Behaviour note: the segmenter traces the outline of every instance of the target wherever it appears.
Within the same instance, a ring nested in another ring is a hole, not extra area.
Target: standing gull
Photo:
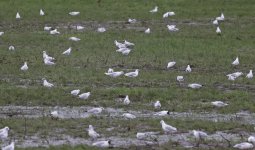
[[[16,19],[20,19],[21,17],[18,11],[16,14]]]
[[[216,33],[219,35],[221,35],[221,28],[220,30],[219,25],[216,29]]]
[[[187,72],[192,72],[192,70],[190,66],[191,65],[187,65],[186,69],[184,70]]]
[[[130,103],[129,96],[127,94],[123,102],[125,105],[129,105]]]
[[[160,122],[160,123],[164,132],[167,133],[172,133],[177,131],[177,128],[174,127],[165,123],[162,119]]]
[[[98,138],[99,137],[101,136],[94,130],[94,129],[92,125],[89,125],[88,131],[88,135],[94,140]]]
[[[6,139],[8,137],[9,127],[5,127],[1,129],[0,130],[0,139]]]
[[[194,131],[192,131],[195,138],[198,139],[202,139],[208,136],[207,133],[206,133],[202,131],[192,130]]]
[[[161,108],[161,104],[160,101],[156,101],[154,104],[154,108],[156,109],[160,109]]]
[[[149,28],[145,30],[145,33],[148,34],[152,31],[149,30],[151,29]]]
[[[222,16],[216,17],[216,20],[220,21],[224,21],[225,19],[224,14],[222,12],[221,15]]]
[[[24,71],[28,70],[27,62],[24,62],[24,65],[19,69],[23,71]]]
[[[45,14],[43,10],[41,8],[40,10],[40,16],[44,16]]]
[[[246,78],[250,79],[253,78],[253,73],[251,69],[248,74],[247,73]]]
[[[58,111],[52,111],[50,114],[51,118],[54,119],[58,119],[59,118],[59,114]]]
[[[213,25],[218,25],[219,24],[217,19],[216,18],[213,22]]]
[[[235,66],[239,65],[239,58],[237,56],[236,58],[232,63],[233,66]]]
[[[206,138],[208,136],[207,133],[206,133],[202,131],[193,130],[192,132],[194,137],[195,137],[195,140],[197,140],[197,146],[199,146],[200,140],[202,140]]]

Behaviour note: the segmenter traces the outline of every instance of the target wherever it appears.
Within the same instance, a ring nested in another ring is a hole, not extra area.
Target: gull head
[[[87,92],[88,95],[91,95],[91,92]]]
[[[111,68],[109,68],[107,72],[109,73],[113,73],[111,72],[115,71]]]
[[[162,120],[161,119],[160,124],[166,123]]]
[[[89,125],[89,130],[93,129],[93,126],[91,125]]]
[[[9,127],[6,126],[4,129],[8,131],[9,131]]]
[[[248,142],[254,143],[255,145],[255,137],[254,136],[250,136],[248,139]]]
[[[194,134],[198,132],[196,130],[192,130],[193,135]]]
[[[108,140],[108,144],[111,144],[111,140]]]

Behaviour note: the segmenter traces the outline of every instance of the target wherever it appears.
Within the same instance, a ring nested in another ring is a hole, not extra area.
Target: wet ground
[[[147,134],[143,138],[137,139],[135,136],[131,137],[125,137],[127,138],[115,136],[104,138],[100,138],[96,140],[88,139],[73,137],[69,135],[63,135],[43,137],[36,135],[32,136],[28,136],[24,139],[19,141],[17,144],[18,147],[26,148],[29,147],[41,147],[58,146],[67,144],[72,146],[81,145],[85,144],[91,146],[93,142],[97,141],[106,140],[112,140],[112,147],[127,148],[134,146],[146,146],[150,145],[156,147],[160,145],[163,145],[169,142],[173,143],[177,146],[181,146],[187,148],[200,147],[207,148],[207,149],[219,146],[220,147],[231,147],[235,144],[240,141],[245,141],[247,136],[251,133],[242,132],[242,134],[228,133],[229,132],[219,131],[208,136],[205,140],[201,141],[195,140],[190,130],[186,133],[164,134],[157,132],[144,132]]]
[[[144,132],[145,134],[143,137],[137,138],[136,135],[128,136],[129,137],[114,136],[106,137],[97,139],[97,141],[104,140],[112,140],[112,147],[116,147],[127,148],[134,146],[149,146],[149,145],[157,147],[159,145],[163,145],[170,142],[174,145],[183,147],[188,148],[196,147],[198,146],[207,149],[218,147],[231,147],[238,142],[242,141],[246,141],[248,136],[255,133],[239,132],[234,133],[230,131],[218,131],[210,135],[203,141],[198,142],[192,134],[192,131],[184,131],[186,132],[178,131],[177,133],[169,134],[165,134],[160,132]],[[0,118],[31,118],[50,117],[50,112],[56,110],[59,112],[59,119],[72,119],[87,118],[95,115],[86,111],[94,107],[36,107],[14,106],[0,106]],[[40,135],[40,133],[35,133],[37,134],[27,136],[22,138],[20,137],[15,137],[15,139],[19,139],[16,143],[18,147],[26,148],[27,147],[42,147],[57,146],[66,144],[74,146],[83,144],[91,146],[94,141],[88,138],[74,137],[70,135],[61,134],[55,133],[45,136]],[[201,113],[177,112],[171,112],[167,117],[175,119],[181,119],[198,120],[206,120],[214,122],[239,122],[244,124],[255,125],[255,114],[244,112],[233,114]],[[122,114],[128,112],[121,109],[105,108],[102,113],[96,115],[98,117],[104,117],[108,118],[115,119],[123,118]],[[133,114],[138,118],[148,118],[152,119],[161,117],[153,115],[156,112],[148,111],[127,111]],[[114,130],[110,128],[106,130]]]
[[[12,106],[0,106],[0,118],[7,118],[11,117],[18,118],[29,118],[50,117],[50,112],[54,111],[54,110],[58,111],[59,115],[59,118],[63,119],[80,118],[87,118],[93,115],[100,116],[102,116],[114,118],[122,118],[122,114],[127,112],[133,114],[138,118],[156,118],[160,116],[153,115],[156,113],[153,111],[147,111],[149,110],[143,111],[126,111],[122,109],[106,108],[104,108],[103,112],[99,114],[95,114],[89,113],[86,111],[88,110],[95,107],[83,106],[85,107],[40,107]],[[166,116],[171,118],[178,119],[204,120],[206,120],[216,122],[239,122],[243,124],[247,124],[254,125],[255,123],[255,114],[253,113],[246,112],[242,111],[244,112],[240,112],[233,114],[223,114],[208,112],[199,113],[185,112],[170,112],[170,114]]]

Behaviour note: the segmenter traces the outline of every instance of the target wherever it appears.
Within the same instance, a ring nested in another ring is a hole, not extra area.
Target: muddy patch
[[[111,140],[112,144],[112,147],[124,148],[128,148],[134,146],[138,147],[141,146],[152,146],[156,147],[171,142],[173,146],[180,146],[190,148],[198,146],[202,147],[207,148],[212,148],[216,146],[221,147],[232,147],[236,143],[246,140],[248,133],[245,134],[245,136],[240,136],[239,134],[235,134],[221,131],[219,131],[213,134],[208,135],[203,142],[199,142],[200,144],[198,145],[198,141],[195,140],[190,130],[186,133],[165,134],[161,134],[158,132],[146,132],[146,136],[143,138],[137,139],[135,134],[134,136],[125,138],[116,136],[110,137],[100,138],[95,141]],[[58,146],[67,144],[72,146],[81,145],[87,145],[92,146],[93,141],[91,140],[93,139],[77,138],[73,137],[69,135],[63,135],[56,137],[50,136],[52,137],[47,137],[41,138],[38,134],[31,136],[25,138],[27,139],[20,140],[16,140],[16,146],[21,148],[34,147],[41,147]]]
[[[254,85],[250,85],[238,84],[224,85],[219,83],[215,83],[214,86],[214,87],[218,89],[226,92],[230,92],[236,90],[251,92],[251,93],[255,91],[255,87]]]
[[[93,107],[86,106],[82,107],[35,107],[15,106],[0,106],[0,118],[11,118],[9,117],[18,118],[31,118],[50,117],[50,113],[53,111],[58,111],[59,115],[57,116],[62,119],[83,118],[87,118],[91,116],[96,116],[116,118],[123,118],[122,114],[127,112],[132,114],[139,118],[149,118],[151,119],[156,118],[160,118],[160,116],[155,116],[155,112],[149,111],[131,111],[133,110],[126,111],[122,109],[106,108],[101,113],[97,114],[88,113],[87,111]],[[205,112],[203,113],[181,112],[170,112],[170,114],[164,117],[169,117],[175,119],[204,120],[216,122],[238,122],[244,124],[255,124],[255,114],[247,112],[240,112],[233,114],[222,114]]]

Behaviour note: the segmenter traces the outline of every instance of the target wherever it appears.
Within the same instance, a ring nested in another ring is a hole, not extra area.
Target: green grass
[[[32,136],[36,135],[43,139],[51,136],[56,137],[62,137],[62,135],[69,135],[75,138],[82,138],[89,139],[87,132],[88,127],[90,124],[94,126],[96,131],[104,137],[110,137],[114,136],[121,137],[129,137],[136,138],[136,133],[139,132],[159,131],[163,134],[160,122],[163,119],[167,123],[177,128],[179,132],[187,133],[192,130],[205,130],[208,134],[212,134],[218,131],[225,131],[231,133],[238,133],[241,131],[250,132],[254,131],[253,126],[234,122],[215,122],[199,120],[200,121],[189,119],[185,120],[169,118],[156,119],[150,118],[141,118],[132,120],[132,121],[120,118],[112,119],[108,117],[92,117],[85,119],[75,119],[53,120],[49,118],[29,119],[24,119],[10,118],[1,120],[0,125],[3,126],[9,126],[11,130],[11,137],[15,136],[16,138],[18,137],[19,141],[22,141],[25,136]],[[107,128],[112,128],[114,129],[108,132]]]
[[[255,6],[253,1],[245,0],[241,1],[235,0],[225,0],[221,1],[209,0],[204,1],[200,0],[191,1],[189,0],[178,0],[170,1],[166,0],[156,1],[139,0],[141,1],[133,0],[121,0],[101,1],[100,7],[96,1],[92,0],[54,0],[50,3],[46,1],[42,0],[38,1],[29,0],[23,1],[7,0],[3,0],[0,4],[0,8],[3,12],[0,17],[1,21],[7,22],[14,21],[16,12],[19,11],[26,22],[31,21],[38,22],[42,22],[71,21],[94,20],[98,21],[121,20],[127,20],[128,17],[132,17],[141,20],[157,20],[162,18],[162,14],[167,11],[175,11],[177,15],[172,18],[177,19],[195,19],[212,18],[217,15],[222,11],[231,18],[248,18],[253,15],[252,9],[254,11]],[[148,12],[156,5],[159,6],[159,13],[153,15]],[[44,9],[47,15],[42,19],[38,17],[40,7]],[[71,11],[80,11],[81,13],[79,16],[73,17],[66,15]]]
[[[255,1],[247,0],[162,0],[158,1],[136,0],[102,0],[100,4],[93,0],[59,0],[43,1],[25,0],[21,1],[9,0],[0,0],[0,30],[6,33],[0,37],[0,105],[55,106],[98,106],[120,108],[135,110],[153,110],[152,103],[157,100],[161,101],[164,110],[183,112],[187,111],[198,112],[204,112],[235,113],[243,110],[253,112],[255,108],[254,101],[255,81],[241,77],[234,82],[228,81],[225,75],[239,70],[247,74],[250,69],[255,70],[253,63],[255,59],[254,26],[254,17]],[[43,124],[41,119],[29,120],[31,127],[31,134],[40,129],[45,128],[47,123],[52,124],[52,128],[63,128],[65,133],[87,138],[86,134],[70,127],[82,126],[84,129],[90,123],[96,123],[96,118],[90,118],[89,122],[78,120],[55,122],[45,118]],[[242,128],[242,125],[204,122],[204,124],[181,120],[167,120],[181,130],[189,130],[202,128],[209,132],[220,130],[232,130],[240,127],[246,131],[252,131],[250,126]],[[136,69],[140,69],[140,75],[136,78],[131,78],[122,77],[114,79],[103,74],[109,67],[127,72]],[[135,43],[134,49],[127,57],[115,52],[114,40],[120,41],[125,39]],[[133,123],[135,129],[123,136],[133,136],[138,129],[137,125],[145,123],[149,124],[151,130],[159,131],[158,119],[138,120]],[[223,11],[227,20],[219,25],[223,32],[222,36],[217,36],[215,32],[216,28],[210,22]],[[0,123],[4,125],[10,125],[19,136],[24,136],[23,128],[18,128],[23,121],[19,119],[10,119]],[[70,95],[70,91],[78,88],[84,92],[91,91],[92,95],[88,100],[80,100]],[[44,49],[50,55],[56,58],[56,66],[47,66],[43,65],[42,53]],[[42,30],[45,25],[59,27],[60,35],[54,36]],[[230,103],[227,107],[220,109],[213,108],[209,103],[216,100],[220,100]],[[126,107],[115,100],[124,95],[129,95],[131,102],[131,107]],[[195,82],[205,85],[201,90],[194,90],[186,88],[186,84]],[[66,27],[74,24],[81,24],[85,26],[84,32],[79,32]],[[55,84],[54,89],[47,89],[42,86],[42,77]],[[176,24],[180,31],[175,33],[167,32],[166,24]],[[167,11],[174,11],[177,15],[163,20],[161,15]],[[166,66],[168,62],[173,60],[177,62],[175,69],[166,70]],[[183,75],[185,79],[184,85],[180,86],[176,81],[176,75]],[[60,54],[70,46],[74,49],[69,57]],[[21,73],[20,68],[24,61],[28,62],[29,70]],[[112,121],[110,125],[120,124],[125,127],[126,121],[116,119]],[[95,32],[98,26],[106,26],[108,32],[102,33]],[[240,59],[240,65],[236,67],[230,65],[237,55]],[[81,38],[81,42],[72,42],[67,39],[72,35]],[[129,18],[136,18],[139,22],[133,25],[124,22]],[[143,33],[139,27],[151,28],[152,33],[148,35]],[[193,72],[188,74],[183,72],[188,64],[192,65]],[[155,14],[148,13],[155,5],[159,6],[159,12]],[[67,14],[71,11],[81,11],[80,16],[71,16]],[[18,10],[23,18],[18,21],[14,18]],[[39,8],[45,9],[46,16],[39,16]],[[8,50],[9,45],[14,45],[16,49],[14,52]],[[50,149],[71,149],[64,146]],[[79,146],[74,149],[91,149],[83,146]],[[101,124],[108,126],[108,122],[104,119]],[[46,128],[44,134],[49,134]],[[103,127],[98,130],[103,132]],[[128,31],[128,27],[134,27]],[[119,133],[115,132],[108,135]]]
[[[45,32],[40,31],[43,27],[39,28],[32,32],[28,31],[31,27],[24,27],[6,34],[2,38],[4,45],[1,46],[1,54],[0,59],[2,63],[1,68],[1,92],[2,98],[0,101],[1,105],[12,104],[21,104],[26,101],[33,105],[71,105],[88,104],[94,100],[99,100],[100,104],[106,106],[114,100],[119,95],[129,94],[131,98],[136,96],[136,101],[145,102],[152,101],[159,99],[163,102],[182,101],[181,105],[185,106],[175,111],[186,111],[190,109],[201,111],[197,106],[190,108],[190,105],[199,104],[204,98],[208,101],[212,101],[220,99],[229,101],[234,107],[228,108],[229,112],[234,112],[240,110],[255,110],[254,106],[249,104],[252,100],[253,90],[239,90],[227,93],[216,88],[214,84],[221,84],[227,87],[233,87],[232,82],[227,80],[226,74],[236,71],[248,72],[248,70],[253,68],[252,63],[254,56],[250,54],[254,45],[251,39],[254,29],[249,25],[244,25],[245,29],[239,32],[245,32],[240,34],[234,24],[224,25],[226,32],[222,37],[215,36],[214,27],[210,26],[192,26],[184,25],[180,32],[176,33],[170,33],[166,31],[165,27],[160,27],[150,35],[145,35],[139,32],[114,30],[101,34],[90,31],[83,33],[66,33],[59,36],[52,36]],[[129,71],[137,68],[141,70],[138,78],[133,79],[122,77],[115,79],[110,78],[103,73],[111,66],[116,70],[120,70]],[[137,44],[129,56],[125,57],[115,52],[115,48],[113,42],[116,39],[127,39]],[[200,91],[183,88],[178,86],[175,80],[177,75],[184,75],[186,83],[198,82],[207,86]],[[85,102],[74,98],[69,95],[70,90],[79,88],[83,91],[92,91],[91,99]],[[56,66],[45,66],[42,62],[42,53],[43,49],[56,58]],[[42,79],[44,77],[57,86],[52,91],[42,87]],[[238,84],[253,85],[255,81],[241,78],[234,82]],[[178,61],[175,70],[166,70],[167,61]],[[63,56],[60,54],[71,45],[75,49],[69,57]],[[231,67],[231,62],[236,56],[240,57],[241,65],[235,68]],[[28,61],[29,71],[24,73],[18,70],[24,61]],[[69,36],[77,36],[83,40],[81,42],[73,43],[67,40]],[[184,71],[187,64],[191,64],[193,69],[192,73],[187,75]],[[8,43],[14,44],[17,50],[14,52],[7,51]],[[18,88],[17,85],[27,85],[27,89]],[[244,99],[245,103],[239,103],[237,99]],[[239,36],[244,40],[239,41],[234,37]],[[140,91],[140,97],[137,93],[136,90]],[[170,105],[165,109],[171,109]],[[163,95],[158,91],[163,91]],[[5,81],[6,77],[9,81]]]

